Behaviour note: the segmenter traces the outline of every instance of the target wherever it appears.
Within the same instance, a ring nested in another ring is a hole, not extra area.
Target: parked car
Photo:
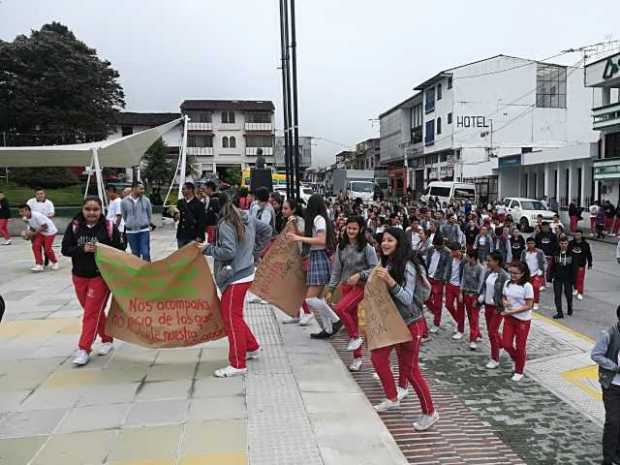
[[[421,200],[427,203],[430,197],[437,197],[440,202],[450,203],[453,201],[463,201],[468,200],[474,204],[476,204],[476,192],[474,184],[455,182],[449,182],[433,181],[428,184],[421,197]]]
[[[555,212],[548,210],[543,202],[535,199],[509,197],[504,199],[504,203],[507,208],[507,214],[511,215],[515,223],[518,224],[520,230],[524,232],[530,231],[537,220],[538,215],[542,216],[543,220],[550,221],[554,218]]]

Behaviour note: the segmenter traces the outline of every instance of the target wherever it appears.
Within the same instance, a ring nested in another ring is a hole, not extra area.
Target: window
[[[449,76],[447,80],[447,88],[450,89],[452,88],[453,84],[453,80],[452,76]]]
[[[126,136],[133,134],[133,127],[129,126],[124,126],[121,128],[121,132],[123,137]]]
[[[212,136],[206,135],[188,135],[188,147],[213,147],[213,141]]]
[[[605,142],[604,146],[605,150],[604,157],[602,158],[620,158],[620,132],[605,135]]]
[[[250,112],[246,114],[246,122],[253,123],[271,123],[271,113],[269,112]]]
[[[195,122],[208,123],[212,122],[212,113],[207,111],[190,111],[186,112],[186,113],[188,117],[189,117],[191,122]]]
[[[425,112],[428,113],[433,112],[435,108],[435,89],[436,88],[432,87],[425,91]]]
[[[222,139],[222,147],[224,148],[228,148],[229,144],[229,141],[227,136],[224,136]]]
[[[411,142],[414,144],[422,142],[423,138],[423,108],[421,103],[411,108]]]
[[[447,160],[447,153],[443,153],[439,155],[439,162],[446,162]]]
[[[229,141],[229,147],[232,148],[236,148],[236,138],[234,136],[230,136]]]
[[[435,129],[435,120],[431,120],[426,122],[425,131],[425,145],[431,145],[434,143]]]
[[[450,187],[446,187],[432,186],[430,189],[430,195],[435,196],[441,197],[445,197],[449,198],[450,197],[451,189]]]
[[[442,98],[442,85],[440,82],[437,86],[437,100],[441,100]]]
[[[442,130],[442,120],[440,116],[438,119],[437,117],[437,122],[436,126],[437,128],[437,133],[438,135],[441,134]]]
[[[246,138],[246,147],[272,147],[273,140],[272,136],[262,135],[247,135]]]
[[[232,110],[228,112],[222,112],[221,115],[221,122],[224,123],[231,124],[235,123],[235,114]]]
[[[447,118],[447,124],[452,124],[453,116],[452,112],[448,113]]]
[[[461,187],[459,188],[455,187],[453,197],[457,200],[464,200],[468,199],[473,201],[475,198],[475,189],[471,188],[467,188]]]
[[[567,78],[567,74],[566,67],[539,63],[537,69],[536,106],[540,108],[566,108]]]

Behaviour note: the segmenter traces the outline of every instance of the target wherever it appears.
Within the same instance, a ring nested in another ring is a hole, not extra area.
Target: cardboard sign
[[[225,337],[225,330],[221,318],[216,288],[206,259],[193,242],[163,260],[148,263],[132,255],[101,244],[97,246],[96,261],[103,277],[113,294],[105,332],[116,338],[145,347],[160,348],[185,347]]]
[[[375,270],[373,270],[365,287],[364,294],[364,298],[358,307],[364,309],[364,322],[367,341],[369,350],[373,350],[405,342],[411,341],[412,337],[394,302],[384,281],[375,276]]]
[[[304,266],[303,259],[300,254],[298,244],[286,238],[286,233],[293,230],[294,226],[289,223],[282,233],[276,238],[258,266],[250,291],[278,308],[291,317],[297,317],[301,306],[304,301],[306,293],[306,273]]]

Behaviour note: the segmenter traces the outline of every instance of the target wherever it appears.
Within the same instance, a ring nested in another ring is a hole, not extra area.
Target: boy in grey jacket
[[[481,335],[479,325],[479,316],[480,308],[478,300],[484,277],[484,270],[478,261],[478,252],[472,249],[468,251],[462,271],[461,286],[461,298],[468,318],[470,331],[469,346],[471,350],[477,350],[477,342],[481,339]]]
[[[426,304],[433,314],[433,326],[430,330],[431,333],[437,333],[440,327],[444,288],[447,271],[450,261],[450,256],[449,251],[443,244],[443,239],[441,235],[436,234],[433,240],[433,248],[428,251],[426,259],[426,264],[428,272],[428,279],[431,285],[431,294],[429,299]]]
[[[144,185],[139,182],[134,182],[132,186],[132,192],[121,201],[121,214],[124,222],[127,239],[133,255],[139,257],[148,262],[151,262],[150,251],[150,228],[152,213],[152,208],[150,200],[144,196]]]

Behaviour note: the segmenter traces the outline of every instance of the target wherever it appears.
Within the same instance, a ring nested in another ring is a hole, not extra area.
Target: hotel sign
[[[467,116],[457,116],[457,128],[488,128],[489,126],[486,116],[474,115],[469,115]]]
[[[620,81],[620,53],[608,57],[592,63],[586,66],[585,71],[585,85],[591,87],[617,85]]]

